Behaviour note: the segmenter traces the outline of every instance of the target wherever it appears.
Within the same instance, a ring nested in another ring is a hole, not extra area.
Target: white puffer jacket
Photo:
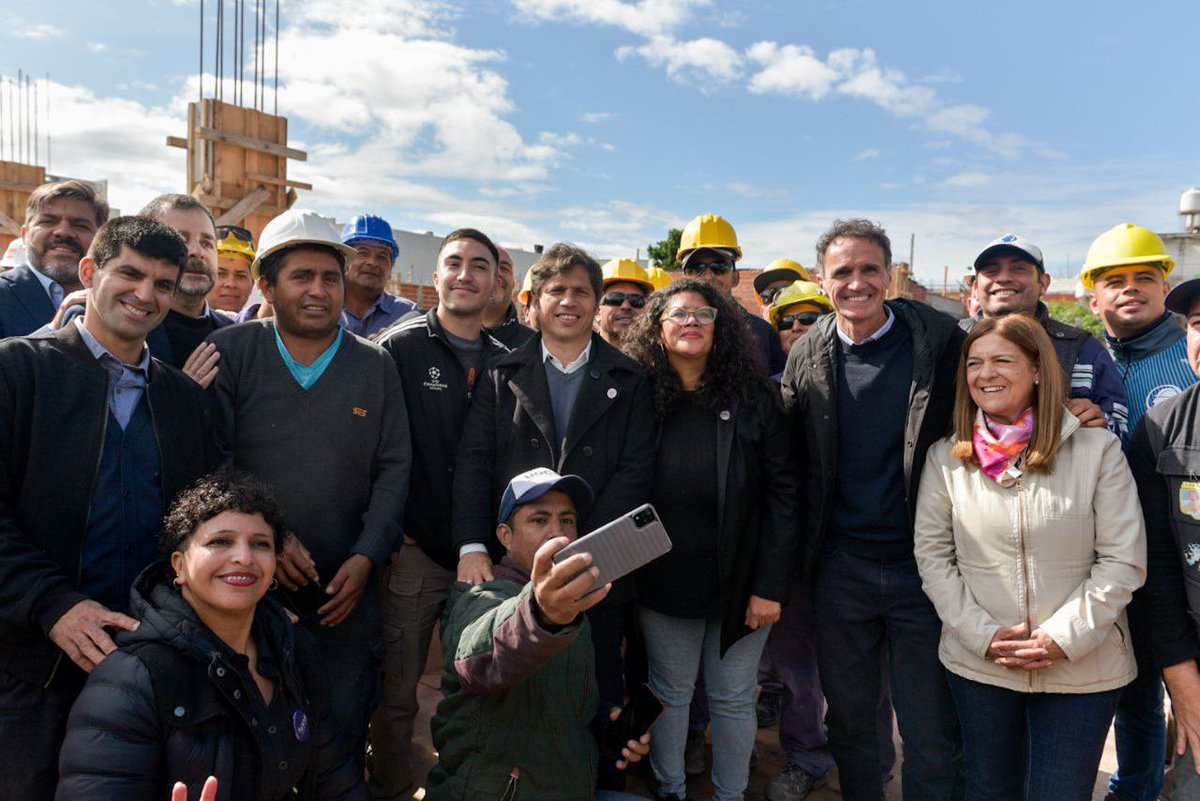
[[[1091,693],[1119,688],[1137,676],[1125,611],[1133,592],[1144,582],[1146,559],[1145,529],[1135,484],[1117,438],[1105,429],[1081,428],[1076,417],[1064,412],[1062,439],[1053,474],[1026,472],[1014,487],[1004,488],[976,466],[951,456],[952,442],[944,439],[930,448],[920,485],[915,524],[915,555],[926,592],[944,624],[938,653],[947,670],[970,680],[1025,692]],[[1000,628],[1024,622],[1045,631],[1062,649],[1068,658],[1038,672],[1004,668],[985,657],[988,648]]]

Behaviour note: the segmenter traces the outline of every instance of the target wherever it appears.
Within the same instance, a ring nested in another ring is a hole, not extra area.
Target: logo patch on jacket
[[[428,373],[429,380],[423,382],[423,386],[427,389],[435,391],[443,391],[449,388],[447,384],[440,381],[441,372],[439,368],[434,366],[429,368]]]
[[[1181,483],[1179,491],[1179,508],[1181,513],[1196,520],[1200,520],[1200,483],[1186,481]]]

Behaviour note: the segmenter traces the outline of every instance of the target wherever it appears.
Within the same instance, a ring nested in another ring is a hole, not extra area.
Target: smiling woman
[[[1013,314],[981,320],[967,337],[959,366],[954,435],[930,448],[920,483],[913,548],[925,590],[943,623],[939,653],[960,716],[969,799],[1037,799],[1090,797],[1105,739],[1122,688],[1136,676],[1124,608],[1145,577],[1145,534],[1136,490],[1118,438],[1104,428],[1085,428],[1065,407],[1065,383],[1049,336],[1035,318]],[[1064,718],[1073,722],[1068,731],[1059,725]]]
[[[174,782],[180,780],[198,791],[210,775],[238,799],[365,799],[365,786],[348,757],[348,747],[328,722],[327,692],[319,671],[320,653],[278,603],[265,597],[271,585],[283,532],[278,504],[264,485],[243,473],[224,473],[204,478],[177,498],[164,522],[162,549],[165,560],[146,569],[134,584],[132,606],[140,627],[117,641],[121,647],[97,667],[72,711],[62,755],[58,799],[113,798],[160,801],[169,797]]]

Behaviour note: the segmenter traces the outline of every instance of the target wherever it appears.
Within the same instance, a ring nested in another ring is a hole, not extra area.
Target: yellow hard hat
[[[658,267],[650,267],[647,271],[650,280],[654,288],[654,291],[660,291],[668,287],[672,282],[672,277],[668,272]]]
[[[525,274],[522,283],[521,288],[517,296],[519,302],[524,306],[528,306],[530,302],[532,293],[532,267]]]
[[[610,283],[621,282],[629,282],[637,284],[643,287],[647,293],[654,291],[654,285],[646,271],[636,261],[628,259],[613,259],[602,265],[602,271],[603,285],[606,286]]]
[[[682,262],[686,255],[697,249],[708,248],[730,250],[736,254],[735,260],[740,259],[742,254],[733,226],[721,216],[713,214],[702,214],[690,221],[682,232],[680,246],[676,256],[677,260]]]
[[[804,303],[812,304],[823,308],[827,311],[832,312],[833,308],[831,301],[821,290],[818,284],[808,281],[796,281],[782,290],[770,310],[770,314],[772,325],[777,326],[789,308]]]
[[[784,258],[780,258],[769,264],[754,280],[755,291],[760,297],[764,289],[772,283],[783,280],[796,280],[809,281],[810,277],[807,271],[796,261]]]
[[[1087,290],[1093,290],[1096,277],[1105,270],[1116,267],[1145,264],[1159,267],[1167,279],[1175,267],[1174,259],[1169,255],[1161,238],[1154,231],[1128,223],[1123,223],[1115,226],[1097,237],[1089,248],[1080,276],[1080,281]]]
[[[243,257],[252,263],[255,259],[256,255],[254,248],[252,235],[250,231],[239,226],[223,226],[218,229],[218,255],[233,255]]]

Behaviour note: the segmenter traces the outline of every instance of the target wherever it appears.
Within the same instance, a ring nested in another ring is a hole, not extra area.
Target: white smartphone
[[[554,561],[558,563],[577,553],[590,553],[599,572],[595,582],[583,595],[588,594],[652,561],[670,550],[672,543],[652,505],[644,504],[570,544],[554,555]]]

